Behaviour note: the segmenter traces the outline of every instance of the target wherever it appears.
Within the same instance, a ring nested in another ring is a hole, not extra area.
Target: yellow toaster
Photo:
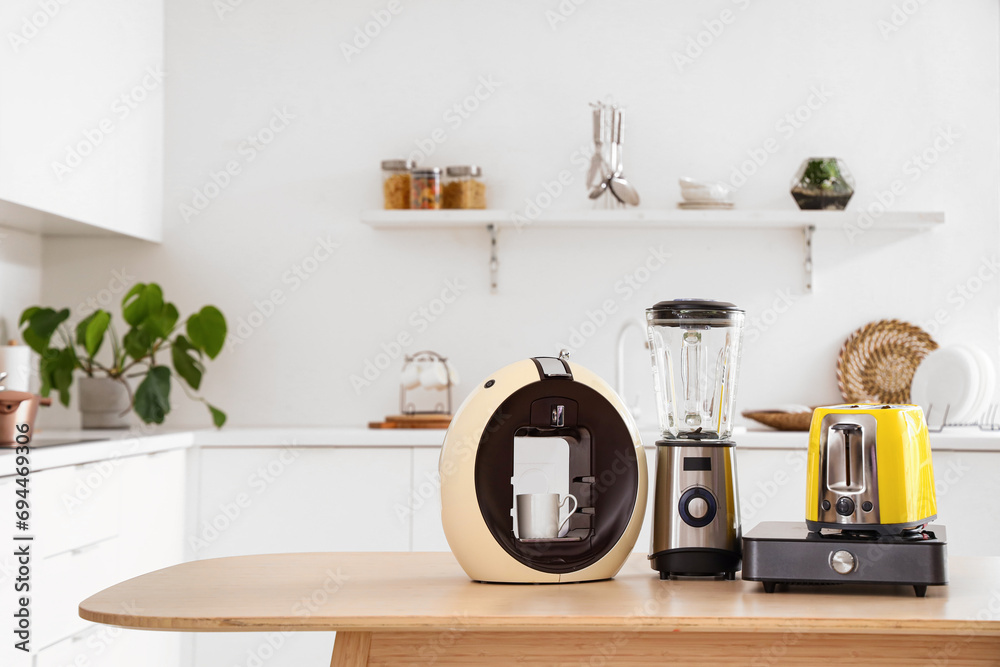
[[[860,404],[820,407],[814,411],[810,427],[807,472],[806,524],[810,531],[830,529],[895,534],[924,525],[936,518],[936,500],[929,434],[921,407],[913,405]]]

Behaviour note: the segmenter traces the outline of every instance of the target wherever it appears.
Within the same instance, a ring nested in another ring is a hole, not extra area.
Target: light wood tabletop
[[[755,664],[810,664],[845,658],[884,655],[913,664],[1000,664],[1000,558],[952,558],[949,586],[929,588],[926,599],[914,597],[912,587],[835,586],[779,587],[779,593],[765,594],[760,583],[716,580],[659,580],[642,555],[634,554],[614,581],[560,585],[496,585],[470,582],[450,553],[315,553],[249,556],[190,562],[147,574],[106,589],[82,602],[79,614],[88,621],[153,630],[224,632],[253,631],[338,631],[333,665],[520,664],[528,665],[589,664],[595,655],[606,665],[638,665],[669,656],[674,664]]]

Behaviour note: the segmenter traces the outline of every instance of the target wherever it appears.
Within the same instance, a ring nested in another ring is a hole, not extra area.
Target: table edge
[[[484,631],[499,632],[579,632],[602,631],[669,632],[756,632],[762,634],[780,634],[790,632],[848,634],[922,634],[977,637],[1000,637],[1000,624],[989,621],[976,621],[904,619],[787,618],[773,617],[735,618],[729,617],[591,617],[585,619],[561,617],[466,617],[457,625],[453,617],[373,616],[315,619],[299,617],[273,618],[258,621],[244,618],[187,618],[140,616],[107,613],[86,609],[83,602],[79,608],[79,617],[92,622],[132,629],[184,632],[329,632],[336,631],[403,632]]]

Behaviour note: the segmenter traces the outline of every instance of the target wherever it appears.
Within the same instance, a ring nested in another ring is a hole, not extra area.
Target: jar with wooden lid
[[[441,168],[434,167],[432,168],[419,168],[411,170],[410,209],[440,209],[442,205],[442,195]]]
[[[410,172],[414,165],[413,161],[401,159],[391,159],[381,161],[381,166],[383,182],[384,209],[408,209],[410,205],[410,199],[411,179]]]
[[[482,171],[480,167],[475,165],[447,166],[445,182],[443,190],[443,208],[450,209],[486,209],[486,187],[482,180]]]

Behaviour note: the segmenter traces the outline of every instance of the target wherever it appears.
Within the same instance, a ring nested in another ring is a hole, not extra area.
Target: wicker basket
[[[745,417],[780,431],[809,431],[812,418],[812,411],[804,412],[792,412],[765,410],[745,411],[740,414]]]
[[[838,357],[837,368],[838,385],[845,401],[852,403],[910,403],[910,388],[915,370],[924,357],[939,346],[928,333],[914,325],[894,319],[869,323],[852,333],[845,342]]]

